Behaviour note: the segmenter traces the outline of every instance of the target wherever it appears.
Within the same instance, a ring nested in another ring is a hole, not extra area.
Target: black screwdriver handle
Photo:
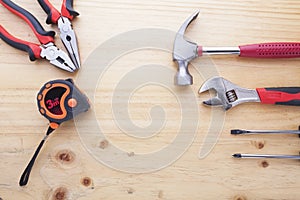
[[[27,23],[31,28],[38,39],[41,43],[42,44],[47,44],[50,42],[54,42],[55,31],[45,31],[44,29],[36,18],[30,13],[26,10],[17,5],[11,1],[9,0],[0,0],[0,3],[10,11],[16,15],[20,17],[25,21],[27,22]]]

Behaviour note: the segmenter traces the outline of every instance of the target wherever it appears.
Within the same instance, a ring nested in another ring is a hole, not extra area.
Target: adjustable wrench
[[[205,82],[199,90],[199,94],[205,92],[209,90],[214,90],[216,93],[216,97],[215,97],[203,102],[205,105],[214,106],[222,106],[225,110],[229,110],[229,109],[242,103],[251,102],[259,102],[265,104],[289,105],[292,106],[300,106],[300,87],[291,87],[269,88],[246,89],[240,87],[225,79],[221,77],[213,77]]]

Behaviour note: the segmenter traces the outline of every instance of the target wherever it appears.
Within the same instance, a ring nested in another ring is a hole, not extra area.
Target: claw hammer
[[[239,55],[240,57],[263,58],[289,58],[300,57],[300,43],[287,42],[267,43],[245,45],[237,47],[205,47],[199,46],[195,43],[186,40],[184,35],[188,27],[198,16],[200,11],[197,11],[186,20],[181,27],[177,33],[174,43],[173,56],[173,61],[176,61],[178,65],[178,71],[175,77],[175,84],[180,86],[193,85],[193,79],[188,69],[189,62],[196,58],[200,56],[207,55]]]

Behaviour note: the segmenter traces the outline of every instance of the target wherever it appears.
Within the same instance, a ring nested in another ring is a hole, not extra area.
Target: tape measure
[[[71,119],[77,115],[88,110],[90,106],[88,99],[75,85],[72,79],[68,79],[64,80],[58,80],[50,81],[43,86],[39,92],[37,96],[37,103],[39,111],[42,115],[50,121],[50,127],[55,130],[62,122],[67,121]]]
[[[88,98],[77,88],[72,79],[67,79],[65,80],[55,80],[47,82],[39,91],[37,97],[37,103],[39,111],[43,116],[49,120],[49,126],[45,136],[42,141],[41,141],[32,158],[23,173],[20,179],[19,184],[21,186],[25,186],[28,182],[30,173],[36,159],[43,145],[50,134],[59,127],[60,124],[64,122],[72,119],[79,114],[85,112],[90,108],[90,104]]]

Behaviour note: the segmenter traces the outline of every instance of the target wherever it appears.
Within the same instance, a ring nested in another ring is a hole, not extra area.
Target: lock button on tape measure
[[[25,186],[28,182],[30,173],[36,159],[42,147],[46,140],[52,132],[58,128],[60,124],[64,122],[72,119],[79,114],[85,112],[90,108],[90,104],[88,99],[75,85],[72,79],[68,79],[64,80],[55,80],[47,82],[40,90],[37,96],[37,103],[39,111],[44,117],[48,119],[50,123],[46,134],[40,143],[34,154],[32,158],[28,164],[21,177],[19,183],[20,186]]]

